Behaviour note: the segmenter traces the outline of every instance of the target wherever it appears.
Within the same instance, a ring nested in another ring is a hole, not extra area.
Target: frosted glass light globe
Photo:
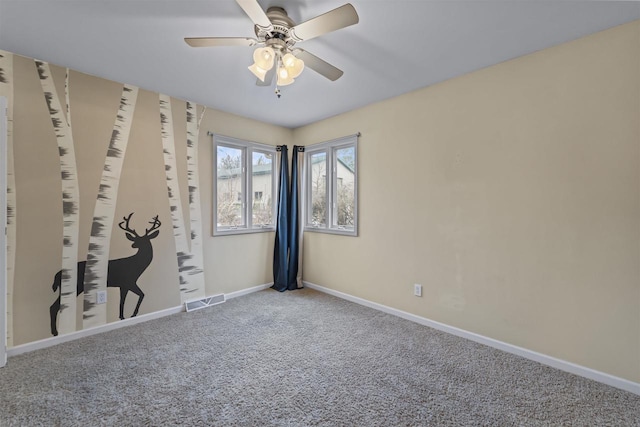
[[[304,62],[296,57],[290,53],[285,54],[282,59],[283,64],[287,70],[289,75],[293,78],[298,77],[302,72],[304,68]]]
[[[262,48],[259,48],[254,51],[253,58],[256,65],[264,70],[268,70],[272,68],[274,63],[275,54],[274,50],[270,47],[266,47]]]

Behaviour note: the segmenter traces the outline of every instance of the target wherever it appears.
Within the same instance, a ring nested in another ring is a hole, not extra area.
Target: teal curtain
[[[273,270],[274,282],[272,288],[282,292],[286,290],[293,290],[298,289],[297,280],[300,250],[299,245],[300,227],[300,190],[298,185],[300,169],[300,156],[303,156],[304,146],[293,146],[291,174],[291,183],[289,187],[289,177],[287,163],[288,158],[286,145],[279,148],[281,154],[280,161],[280,171],[278,201],[278,209],[274,250]]]
[[[280,169],[278,190],[276,227],[273,262],[273,283],[272,288],[281,292],[286,290],[288,286],[289,233],[288,219],[289,215],[289,208],[288,197],[289,193],[288,152],[287,146],[283,145],[276,148],[280,153]]]
[[[291,181],[290,194],[289,200],[290,204],[289,209],[289,251],[288,274],[288,289],[293,290],[298,288],[297,278],[299,261],[299,243],[300,207],[299,205],[300,197],[298,185],[299,181],[299,156],[303,156],[304,147],[294,145],[292,156]]]

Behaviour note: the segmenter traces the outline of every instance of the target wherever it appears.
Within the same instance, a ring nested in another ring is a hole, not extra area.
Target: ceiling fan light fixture
[[[255,63],[247,68],[259,79],[263,82],[265,81],[265,77],[268,70],[266,70],[258,66]]]
[[[247,68],[258,78],[257,86],[271,86],[274,76],[277,75],[277,85],[284,86],[293,83],[305,68],[309,68],[330,80],[335,81],[343,75],[343,71],[302,49],[294,48],[295,43],[314,38],[359,23],[359,17],[354,7],[348,3],[316,17],[297,24],[290,18],[284,8],[273,6],[264,11],[258,0],[235,0],[253,22],[256,38],[244,37],[189,37],[184,39],[189,46],[196,47],[219,46],[259,46],[253,52],[254,63]],[[276,94],[280,97],[279,90],[276,85]]]
[[[273,49],[267,46],[267,47],[258,48],[254,51],[253,56],[254,61],[256,66],[266,71],[270,70],[273,66],[275,57],[275,53]]]
[[[288,53],[282,57],[282,62],[288,73],[288,75],[295,79],[301,74],[304,69],[304,62],[296,57],[290,53]]]

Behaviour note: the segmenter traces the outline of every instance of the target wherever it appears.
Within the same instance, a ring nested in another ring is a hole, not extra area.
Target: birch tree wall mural
[[[197,104],[186,101],[186,108],[187,130],[187,169],[189,196],[190,220],[190,250],[194,267],[188,273],[190,280],[194,286],[201,290],[200,294],[205,297],[205,278],[204,271],[201,210],[198,159],[198,144],[200,127],[206,108],[205,106],[196,122]]]
[[[14,338],[13,317],[13,303],[15,271],[16,237],[16,216],[17,212],[16,207],[16,189],[14,168],[13,141],[13,96],[14,92],[13,83],[13,54],[0,50],[0,96],[6,96],[8,109],[7,114],[7,190],[6,198],[7,202],[7,225],[6,223],[7,261],[6,267],[7,273],[7,289],[6,298],[7,320],[7,336],[6,347],[12,347]]]
[[[189,195],[190,213],[196,210],[194,203],[198,204],[196,218],[191,217],[191,224],[195,219],[198,223],[195,228],[191,227],[191,237],[188,243],[180,193],[175,154],[175,138],[170,97],[161,93],[159,98],[161,130],[166,178],[178,265],[180,295],[183,303],[188,300],[205,296],[201,234],[201,227],[199,203],[199,195],[193,196],[198,193],[197,168],[197,152],[194,147],[197,143],[197,139],[199,123],[196,122],[195,113],[196,109],[191,103],[187,103],[187,131],[189,179]],[[189,141],[192,137],[191,150],[189,150]],[[198,250],[199,254],[194,256],[193,250]],[[194,235],[197,243],[194,245]]]
[[[114,320],[167,309],[205,296],[203,217],[198,169],[198,142],[207,111],[203,106],[140,90],[136,87],[91,76],[49,63],[0,50],[0,94],[9,106],[7,233],[8,237],[7,300],[9,315],[7,320],[9,348],[54,336],[67,336],[75,331],[104,325]],[[16,188],[18,193],[20,217],[16,218]],[[150,156],[162,144],[164,155]],[[145,289],[145,279],[154,286]],[[108,304],[102,302],[106,294],[109,298]],[[171,235],[163,235],[170,229],[174,231]]]
[[[121,98],[104,165],[94,212],[87,256],[84,281],[84,294],[83,327],[88,328],[106,323],[106,304],[97,304],[97,291],[106,291],[111,230],[113,226],[119,182],[124,158],[129,139],[130,131],[138,93],[138,88],[131,85],[124,85]]]
[[[59,154],[62,189],[63,227],[62,262],[61,274],[59,320],[58,331],[62,333],[68,333],[76,330],[76,301],[78,250],[77,251],[79,232],[79,191],[74,143],[72,133],[69,100],[69,69],[66,70],[65,83],[65,108],[63,108],[52,78],[50,68],[48,63],[36,60],[35,62],[39,77],[57,141]]]

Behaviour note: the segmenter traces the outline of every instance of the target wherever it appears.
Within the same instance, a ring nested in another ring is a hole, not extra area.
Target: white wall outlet
[[[420,297],[422,296],[422,285],[420,284],[414,284],[414,295]]]
[[[107,291],[97,291],[96,296],[96,303],[99,304],[105,304],[107,301]]]

